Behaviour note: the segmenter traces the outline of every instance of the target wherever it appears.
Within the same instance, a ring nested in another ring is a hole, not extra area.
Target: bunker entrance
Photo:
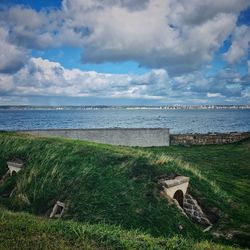
[[[13,176],[17,175],[17,173],[14,169],[11,173],[12,177]]]
[[[174,199],[176,199],[179,205],[183,208],[183,204],[184,196],[182,191],[181,190],[177,190],[174,195],[173,198]]]
[[[7,162],[8,167],[10,174],[10,176],[17,174],[23,167],[24,164],[22,160],[20,159],[14,159],[12,160]]]
[[[63,214],[65,208],[65,204],[63,202],[57,201],[53,208],[53,209],[50,215],[50,218],[56,217],[57,218],[61,218]]]

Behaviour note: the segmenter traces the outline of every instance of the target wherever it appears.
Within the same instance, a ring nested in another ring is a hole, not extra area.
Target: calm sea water
[[[0,110],[0,130],[21,130],[38,129],[75,128],[124,128],[155,128],[159,127],[166,128],[170,128],[172,133],[192,133],[196,132],[200,133],[213,132],[229,132],[238,131],[236,132],[250,131],[250,110],[124,110],[117,110],[112,110]]]

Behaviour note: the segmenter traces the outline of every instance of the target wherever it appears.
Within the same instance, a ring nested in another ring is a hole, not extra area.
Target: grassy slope
[[[191,192],[196,195],[202,203],[206,203],[206,206],[219,208],[224,213],[218,223],[223,230],[230,228],[246,231],[249,224],[249,201],[244,197],[249,197],[249,183],[246,178],[249,177],[249,142],[238,145],[212,146],[198,146],[189,148],[179,147],[144,149],[134,149],[122,147],[118,147],[61,139],[46,139],[8,133],[0,133],[0,174],[2,175],[6,169],[6,161],[14,157],[19,157],[25,159],[25,170],[7,182],[0,189],[0,194],[4,194],[16,181],[16,191],[11,199],[2,199],[2,202],[11,208],[28,211],[42,215],[48,213],[56,200],[63,200],[69,205],[64,218],[73,219],[84,222],[103,222],[111,224],[119,224],[128,229],[132,228],[144,231],[156,236],[167,236],[179,234],[197,239],[204,237],[197,226],[195,226],[178,212],[174,206],[169,204],[163,199],[159,197],[155,177],[160,174],[171,172],[177,172],[191,177]],[[180,233],[178,224],[184,225],[184,230]]]
[[[216,207],[222,212],[218,225],[221,230],[226,230],[228,229],[249,232],[250,228],[250,199],[249,201],[250,193],[250,141],[248,140],[237,144],[225,145],[194,146],[189,148],[187,147],[174,147],[153,149],[149,150],[152,154],[152,150],[157,155],[171,157],[177,162],[179,161],[196,175],[204,179],[204,183],[197,182],[191,180],[191,192],[197,197],[198,197],[201,204],[206,204],[211,208]]]
[[[128,231],[124,230],[120,227],[101,224],[92,225],[88,224],[82,224],[70,221],[52,220],[47,220],[24,213],[15,213],[9,212],[0,208],[0,249],[24,250],[33,249],[81,249],[102,250],[137,249],[153,250],[168,249],[183,250],[187,249],[200,250],[232,250],[237,248],[217,244],[207,241],[196,242],[190,239],[185,239],[179,236],[174,236],[170,238],[155,238],[147,234],[137,231]]]
[[[9,207],[27,211],[37,214],[43,215],[50,211],[57,200],[64,201],[68,206],[65,218],[91,223],[102,222],[122,225],[126,228],[140,228],[155,235],[166,235],[179,233],[179,224],[183,224],[186,229],[183,234],[199,234],[199,230],[176,210],[175,206],[169,205],[165,199],[160,199],[156,188],[155,176],[160,172],[154,165],[150,165],[149,160],[136,151],[126,148],[122,148],[61,139],[35,139],[31,137],[1,134],[0,168],[5,169],[7,160],[17,157],[23,158],[25,162],[25,171],[19,173],[17,177],[16,190],[11,199],[6,201],[10,202]],[[0,192],[4,192],[7,187],[3,186]]]

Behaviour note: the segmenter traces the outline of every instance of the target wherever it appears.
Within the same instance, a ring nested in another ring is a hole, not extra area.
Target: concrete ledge
[[[175,179],[166,180],[163,182],[165,187],[169,188],[172,187],[179,185],[183,183],[189,182],[189,177],[183,176],[178,176],[176,177],[175,178]]]
[[[12,167],[18,168],[22,168],[23,164],[24,163],[19,162],[9,161],[7,161],[7,165],[8,165]]]
[[[19,133],[23,133],[41,136],[62,137],[83,140],[114,145],[133,146],[149,147],[154,146],[169,146],[169,128],[110,128],[108,129],[56,129],[38,130],[18,131]]]

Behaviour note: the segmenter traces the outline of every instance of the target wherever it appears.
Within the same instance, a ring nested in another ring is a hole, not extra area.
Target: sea
[[[8,130],[6,131],[21,130],[50,129],[73,129],[96,128],[170,128],[170,133],[186,133],[231,132],[245,132],[250,131],[250,109],[236,110],[218,110],[212,109],[196,110],[174,110],[152,109],[102,109],[80,110],[69,109],[65,110],[22,110],[0,109],[0,130]]]

